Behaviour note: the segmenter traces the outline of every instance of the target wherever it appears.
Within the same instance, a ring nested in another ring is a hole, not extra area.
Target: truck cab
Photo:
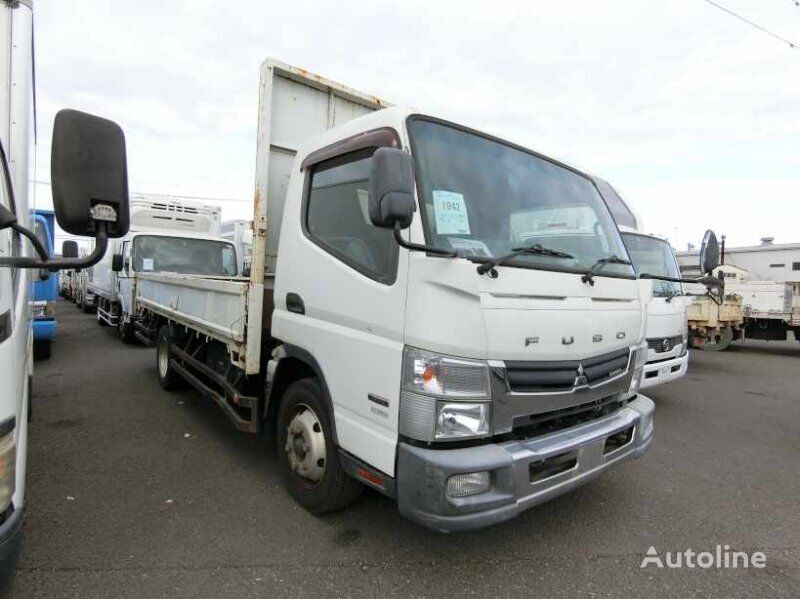
[[[675,380],[685,375],[688,367],[688,325],[687,308],[689,303],[685,297],[682,283],[676,281],[654,280],[652,298],[647,307],[647,323],[646,327],[647,359],[642,375],[641,388],[644,389]],[[637,274],[648,273],[676,279],[682,277],[672,248],[667,240],[644,233],[641,219],[608,182],[595,176],[595,182],[617,223],[629,256]]]
[[[55,304],[58,297],[58,278],[56,274],[42,270],[34,278],[32,299],[30,303],[33,319],[32,325],[33,331],[33,350],[35,359],[49,359],[51,355],[51,349],[57,328],[57,323],[55,315]],[[36,209],[32,215],[34,234],[50,255],[54,254],[54,238],[55,214],[52,210]]]
[[[130,344],[135,338],[135,326],[139,316],[134,303],[136,279],[138,273],[170,272],[214,276],[232,277],[238,274],[237,258],[234,246],[220,235],[220,209],[197,202],[168,196],[146,195],[134,195],[131,199],[131,228],[127,235],[112,242],[110,250],[91,272],[87,287],[94,298],[99,324],[117,327],[123,341]]]

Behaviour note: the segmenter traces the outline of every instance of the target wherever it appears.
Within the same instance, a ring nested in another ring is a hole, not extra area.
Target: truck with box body
[[[239,272],[244,275],[249,272],[252,253],[252,222],[247,220],[237,219],[223,222],[221,228],[221,236],[232,243],[235,247],[238,260]]]
[[[110,251],[92,270],[86,285],[89,293],[93,294],[98,324],[117,327],[123,342],[130,343],[135,340],[135,326],[139,317],[134,305],[136,273],[169,271],[186,274],[204,274],[222,276],[236,276],[238,271],[235,250],[232,244],[220,236],[220,209],[192,200],[170,196],[132,194],[130,205],[131,214],[130,229],[127,235],[112,242]]]
[[[637,392],[646,358],[645,315],[653,284],[636,278],[614,221],[590,177],[562,163],[473,129],[401,108],[387,108],[384,101],[270,59],[261,69],[252,266],[249,279],[139,273],[136,299],[154,322],[158,379],[166,390],[187,383],[215,402],[239,429],[252,432],[274,429],[280,462],[291,494],[307,510],[319,514],[347,505],[365,484],[396,499],[401,513],[436,530],[461,530],[499,522],[589,480],[614,465],[645,452],[652,438],[653,401]]]
[[[52,344],[57,328],[55,309],[55,304],[58,297],[58,282],[56,273],[41,271],[34,277],[33,288],[33,297],[31,303],[33,335],[33,351],[35,359],[50,359]],[[34,233],[41,244],[51,256],[54,251],[55,213],[51,210],[35,209],[32,216]]]
[[[739,297],[742,305],[744,338],[751,339],[786,341],[790,331],[796,340],[800,341],[800,282],[781,282],[744,280],[726,283],[726,291]]]
[[[33,13],[32,0],[0,0],[0,116],[0,586],[6,586],[15,567],[22,535],[22,522],[25,505],[28,421],[31,413],[34,330],[29,302],[36,281],[45,273],[57,292],[56,275],[57,270],[90,266],[106,249],[105,239],[124,233],[127,226],[127,173],[124,136],[120,128],[110,121],[75,111],[62,111],[57,114],[53,129],[51,172],[55,217],[61,227],[73,235],[94,236],[98,239],[97,249],[90,258],[79,260],[75,243],[65,242],[61,257],[54,257],[51,240],[52,222],[43,214],[32,219],[29,192],[33,184],[35,146]],[[36,222],[42,229],[36,234]]]

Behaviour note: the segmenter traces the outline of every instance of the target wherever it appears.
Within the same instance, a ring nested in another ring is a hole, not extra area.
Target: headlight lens
[[[491,412],[489,368],[486,362],[443,355],[414,348],[406,348],[404,352],[402,383],[400,398],[399,429],[401,435],[426,442],[482,437],[491,434]]]
[[[448,403],[438,402],[435,433],[436,439],[448,439],[481,436],[490,433],[490,406],[488,402],[477,403],[469,402],[454,402]]]
[[[488,366],[485,362],[446,356],[413,348],[406,348],[403,363],[403,390],[434,396],[467,399],[474,398],[490,398]]]
[[[5,511],[10,504],[15,490],[16,472],[16,445],[13,431],[0,439],[0,511]]]

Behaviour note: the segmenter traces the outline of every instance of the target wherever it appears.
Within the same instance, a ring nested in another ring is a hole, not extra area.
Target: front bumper
[[[685,375],[688,368],[689,355],[688,352],[683,356],[652,363],[646,363],[644,367],[643,372],[640,389],[644,389],[672,381],[677,379]]]
[[[399,510],[407,517],[429,528],[448,532],[482,527],[513,518],[523,511],[568,491],[595,477],[613,465],[642,455],[652,440],[654,403],[640,394],[636,399],[614,414],[568,429],[530,439],[451,450],[428,449],[402,443],[398,445],[397,496]],[[490,470],[492,479],[491,489],[482,494],[460,498],[448,497],[446,491],[448,479],[451,475]],[[565,457],[575,460],[571,468],[543,478],[534,477],[533,473],[548,459]],[[628,443],[607,452],[606,439],[632,428],[632,435]]]
[[[6,584],[8,579],[14,571],[18,559],[22,536],[22,522],[23,511],[20,509],[15,509],[2,525],[0,525],[0,589]]]

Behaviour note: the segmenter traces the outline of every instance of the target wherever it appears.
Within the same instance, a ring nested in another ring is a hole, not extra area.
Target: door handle
[[[287,311],[302,315],[306,313],[304,303],[301,297],[296,293],[291,292],[286,294],[286,301]]]

